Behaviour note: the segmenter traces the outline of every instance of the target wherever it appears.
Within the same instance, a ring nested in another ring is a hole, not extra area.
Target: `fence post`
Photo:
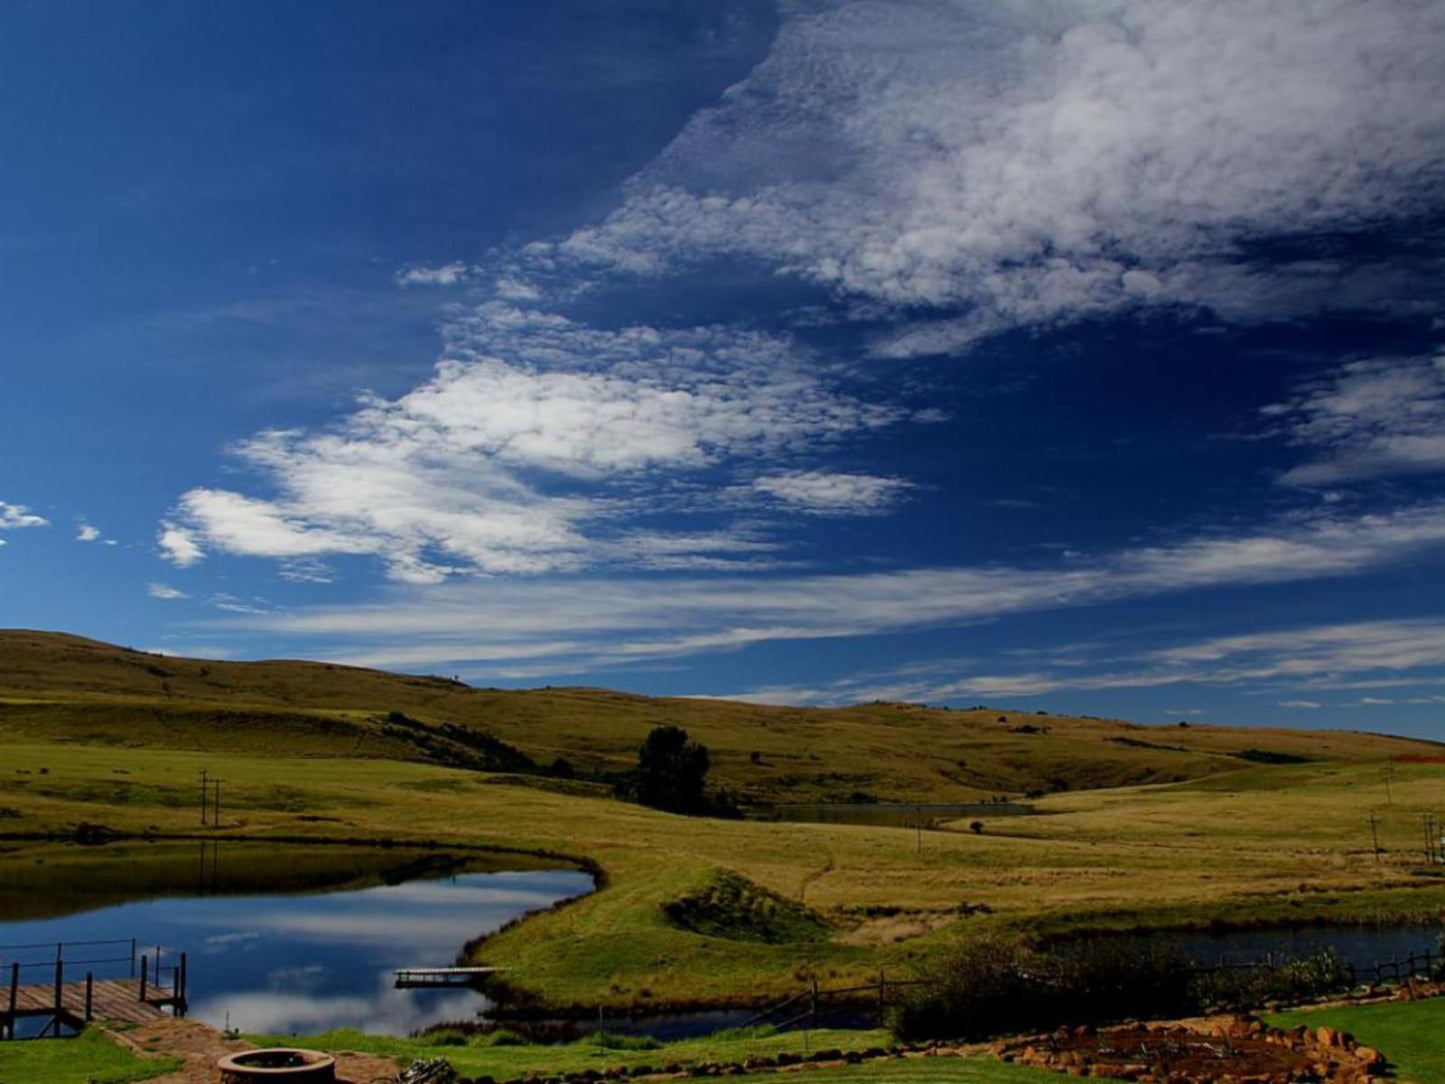
[[[62,1007],[63,974],[63,962],[57,959],[55,967],[54,1008],[58,1013]]]
[[[178,992],[179,1004],[175,1007],[179,1013],[186,1000],[188,983],[187,962],[187,954],[183,951],[180,955],[179,972],[179,988]]]
[[[148,960],[146,955],[142,954],[141,959],[141,971],[139,989],[139,998],[143,1003],[146,999],[147,983]]]
[[[11,964],[11,974],[9,990],[9,1010],[12,1014],[16,1011],[18,994],[20,964],[17,962]]]
[[[93,1016],[92,1010],[93,1000],[93,972],[87,972],[86,979],[84,1013],[84,1019],[88,1022],[92,1020]]]

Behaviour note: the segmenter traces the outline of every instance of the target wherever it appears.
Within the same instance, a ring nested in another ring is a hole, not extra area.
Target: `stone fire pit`
[[[292,1084],[297,1081],[313,1084],[335,1084],[335,1061],[330,1055],[312,1051],[288,1048],[266,1048],[227,1055],[218,1061],[221,1084],[263,1084],[268,1081],[277,1084]]]

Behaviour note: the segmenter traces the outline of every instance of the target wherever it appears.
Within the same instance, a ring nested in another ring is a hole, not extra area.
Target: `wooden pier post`
[[[16,961],[11,967],[8,1002],[9,1010],[9,1038],[14,1040],[16,1031],[16,1012],[18,995],[20,964]]]
[[[141,971],[139,987],[139,1000],[143,1002],[146,1001],[147,984],[148,960],[147,956],[143,954],[141,957]]]
[[[178,1015],[183,1015],[183,1011],[187,998],[188,981],[187,954],[183,951],[180,955],[179,974],[178,1003],[175,1007]]]

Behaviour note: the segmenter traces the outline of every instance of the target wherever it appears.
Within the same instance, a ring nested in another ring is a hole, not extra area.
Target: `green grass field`
[[[1263,786],[1259,769],[1246,769],[1236,791],[1199,786],[1141,788],[1065,796],[1043,804],[1050,816],[1011,819],[995,832],[924,832],[919,850],[909,829],[684,819],[621,803],[492,782],[484,775],[396,761],[261,757],[53,743],[6,745],[0,804],[14,811],[8,822],[37,834],[71,832],[82,820],[133,833],[196,833],[196,813],[185,805],[201,767],[226,776],[229,800],[219,838],[364,839],[500,846],[594,860],[609,878],[604,889],[574,904],[531,919],[482,944],[477,957],[512,969],[524,991],[556,1005],[621,1008],[678,1002],[747,1003],[793,993],[810,970],[827,986],[867,978],[881,967],[894,972],[953,938],[1003,926],[1054,932],[1067,928],[1350,917],[1442,912],[1445,883],[1415,875],[1411,854],[1420,811],[1437,799],[1444,770],[1437,766],[1401,766],[1382,828],[1390,859],[1377,867],[1362,832],[1377,771],[1364,766],[1285,768],[1286,785]],[[748,921],[729,929],[727,914],[709,935],[670,922],[663,905],[710,889],[724,871],[817,914],[831,932],[825,939],[761,941]],[[33,867],[35,857],[85,853],[39,840],[15,844],[4,862]],[[118,801],[117,771],[146,788]],[[987,906],[992,913],[961,916],[964,904]]]
[[[821,1030],[809,1033],[793,1032],[779,1035],[726,1033],[703,1039],[656,1044],[646,1049],[618,1049],[611,1037],[600,1037],[560,1046],[509,1045],[486,1038],[452,1044],[368,1036],[350,1030],[309,1037],[249,1036],[254,1043],[285,1043],[323,1051],[352,1050],[397,1058],[401,1065],[418,1058],[445,1057],[463,1075],[512,1079],[534,1072],[558,1074],[623,1067],[685,1068],[702,1062],[736,1063],[750,1056],[771,1057],[784,1052],[798,1054],[828,1050],[848,1051],[887,1048],[891,1039],[886,1031]],[[878,1060],[845,1068],[806,1068],[800,1076],[779,1077],[775,1071],[763,1069],[749,1075],[760,1080],[798,1079],[810,1084],[870,1084],[874,1081],[926,1082],[945,1081],[954,1084],[1039,1084],[1058,1079],[1055,1074],[982,1057],[939,1057]]]
[[[0,1084],[123,1084],[151,1079],[179,1068],[181,1059],[158,1056],[139,1057],[97,1031],[87,1030],[74,1039],[42,1041],[21,1041],[0,1043]]]
[[[1270,1016],[1269,1021],[1281,1027],[1293,1027],[1302,1023],[1311,1027],[1328,1026],[1351,1033],[1359,1041],[1384,1053],[1390,1061],[1395,1079],[1413,1084],[1445,1084],[1445,997],[1415,1002],[1399,1002],[1295,1012]]]
[[[566,856],[602,869],[607,883],[595,894],[507,929],[474,949],[473,959],[505,967],[517,994],[549,1005],[614,1010],[741,1004],[794,994],[810,974],[829,987],[902,972],[946,944],[999,928],[1045,933],[1084,929],[1438,916],[1445,912],[1445,879],[1421,876],[1417,847],[1421,813],[1438,807],[1445,764],[1428,762],[1434,746],[1365,735],[1136,727],[1114,722],[1037,717],[1050,733],[1016,733],[992,713],[940,712],[893,704],[818,713],[711,702],[655,701],[586,689],[497,694],[444,681],[301,663],[227,664],[168,659],[41,633],[0,638],[0,817],[0,883],[36,866],[71,867],[84,851],[54,842],[89,827],[147,837],[197,835],[196,780],[202,768],[226,778],[224,822],[207,837],[430,844]],[[1064,791],[1036,801],[1040,815],[986,818],[979,834],[963,823],[921,833],[897,827],[684,819],[612,800],[588,785],[452,769],[419,760],[414,746],[388,751],[379,721],[387,705],[439,722],[451,717],[492,729],[540,758],[555,747],[571,757],[620,757],[655,721],[675,717],[719,748],[718,762],[749,773],[752,747],[803,796],[817,789],[798,760],[875,777],[867,786],[962,801],[972,792],[939,770],[940,755],[989,777],[1045,778],[1070,756],[1100,780],[1159,776],[1165,763],[1191,764],[1179,782]],[[1310,762],[1263,765],[1234,753],[1269,747]],[[1418,758],[1396,762],[1387,806],[1379,769],[1390,755]],[[1385,860],[1376,863],[1367,819],[1375,813]]]
[[[1060,1074],[1001,1062],[986,1056],[973,1057],[936,1057],[866,1063],[848,1067],[811,1069],[799,1077],[754,1077],[754,1079],[795,1079],[812,1084],[958,1084],[1059,1084]],[[1107,1082],[1107,1078],[1092,1078],[1099,1080]]]

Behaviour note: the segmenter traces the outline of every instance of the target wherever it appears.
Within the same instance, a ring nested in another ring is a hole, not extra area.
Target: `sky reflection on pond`
[[[463,872],[443,878],[302,895],[223,895],[146,899],[58,917],[0,923],[0,945],[135,937],[152,954],[159,945],[168,959],[178,951],[189,953],[190,1014],[212,1024],[255,1032],[308,1033],[346,1026],[377,1033],[403,1034],[430,1023],[471,1017],[486,1006],[485,998],[469,990],[394,990],[392,972],[395,968],[450,965],[466,942],[521,914],[593,889],[591,876],[576,870]]]

